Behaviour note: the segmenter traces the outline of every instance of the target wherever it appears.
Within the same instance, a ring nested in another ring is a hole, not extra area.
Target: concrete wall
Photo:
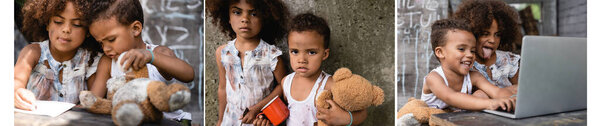
[[[143,31],[142,32],[142,38],[145,42],[157,45],[163,45],[168,47],[173,50],[177,57],[185,61],[192,66],[195,73],[194,81],[189,83],[184,83],[190,90],[192,94],[190,103],[182,109],[184,111],[192,113],[192,124],[203,124],[203,96],[201,95],[203,91],[203,51],[203,25],[204,21],[203,14],[203,1],[199,0],[189,0],[185,1],[169,0],[140,0],[143,9],[145,22]]]
[[[583,37],[587,37],[587,0],[558,0],[558,35],[560,36]]]
[[[397,53],[397,82],[398,87],[397,94],[398,95],[397,100],[398,109],[404,105],[410,97],[420,98],[424,76],[428,74],[433,69],[439,65],[439,61],[435,57],[431,48],[430,40],[431,26],[434,22],[440,19],[444,19],[448,17],[448,0],[398,0],[396,7],[397,15],[396,29]]]
[[[328,22],[332,32],[330,48],[331,48],[331,56],[323,63],[324,70],[328,73],[332,74],[337,68],[344,67],[348,67],[356,74],[362,75],[372,83],[381,87],[386,94],[384,103],[376,107],[370,107],[368,110],[369,116],[363,125],[374,125],[387,124],[389,125],[394,123],[394,61],[394,0],[375,0],[371,1],[359,0],[336,0],[326,1],[308,0],[304,1],[284,0],[290,11],[291,15],[294,15],[305,12],[311,12],[316,15],[323,17]],[[228,39],[214,24],[208,22],[213,20],[207,16],[206,35],[206,103],[206,125],[215,125],[218,118],[217,96],[218,76],[214,51],[220,45],[225,44]],[[287,50],[287,46],[281,45],[282,49]]]

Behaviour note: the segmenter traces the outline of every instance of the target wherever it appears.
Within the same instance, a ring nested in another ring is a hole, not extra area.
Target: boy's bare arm
[[[193,81],[194,77],[194,71],[191,65],[190,65],[184,61],[176,57],[172,50],[164,46],[159,46],[154,49],[154,58],[153,65],[157,67],[162,76],[166,78],[167,79],[171,79],[169,78],[173,77],[183,82],[189,82]]]
[[[88,86],[90,91],[96,96],[104,98],[106,94],[107,90],[106,85],[107,81],[110,77],[110,70],[112,63],[110,58],[105,55],[101,57],[96,70],[96,73],[93,75],[95,79],[89,79],[88,82]]]
[[[514,94],[509,90],[505,88],[500,88],[492,84],[486,79],[478,72],[474,71],[475,72],[470,72],[472,82],[474,83],[472,84],[482,90],[492,98],[508,98]]]
[[[219,75],[218,86],[218,103],[219,111],[218,116],[218,120],[217,124],[220,125],[221,121],[222,123],[223,116],[227,102],[226,99],[226,83],[225,70],[221,62],[221,51],[224,46],[220,46],[216,51],[215,53],[216,55],[216,61]]]
[[[449,105],[455,107],[468,110],[481,110],[485,109],[489,107],[491,101],[488,99],[483,99],[479,98],[459,92],[457,92],[448,87],[441,76],[435,72],[430,72],[426,77],[426,84],[434,95]]]

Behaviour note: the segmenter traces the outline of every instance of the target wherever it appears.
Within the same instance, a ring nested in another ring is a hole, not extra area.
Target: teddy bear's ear
[[[383,103],[384,99],[384,93],[382,89],[377,86],[373,85],[372,88],[373,86],[373,94],[374,96],[373,101],[373,105],[377,106]]]
[[[337,70],[336,71],[333,76],[333,78],[336,82],[350,77],[352,76],[352,71],[351,73],[350,69],[346,68],[341,68]]]

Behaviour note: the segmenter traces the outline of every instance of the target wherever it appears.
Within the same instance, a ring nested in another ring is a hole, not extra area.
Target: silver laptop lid
[[[585,109],[587,104],[586,99],[587,90],[586,65],[586,38],[559,37],[537,36],[525,36],[523,39],[518,85],[517,100],[515,114],[516,118],[526,117],[581,109]]]

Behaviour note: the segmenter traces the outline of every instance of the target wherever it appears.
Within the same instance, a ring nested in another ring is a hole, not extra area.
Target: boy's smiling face
[[[136,21],[129,25],[124,25],[118,22],[115,17],[104,19],[100,19],[93,22],[90,26],[90,32],[94,37],[102,46],[104,52],[109,58],[116,59],[123,52],[135,48],[139,48],[135,41],[136,37],[139,37],[141,33],[141,26],[133,26],[140,21]]]
[[[251,39],[255,39],[257,38],[262,26],[261,21],[259,17],[258,11],[249,3],[245,0],[241,0],[237,3],[235,3],[229,6],[229,23],[230,23],[233,30],[236,34],[237,39],[238,38]]]
[[[441,64],[451,70],[461,75],[467,75],[470,69],[473,65],[475,58],[474,56],[476,51],[475,43],[475,38],[473,34],[467,31],[453,29],[455,30],[448,30],[445,36],[445,45],[440,47],[436,47],[436,54],[440,60]]]
[[[298,75],[305,77],[317,77],[321,71],[320,67],[322,62],[328,57],[329,53],[329,49],[325,49],[324,44],[324,37],[317,32],[313,30],[305,31],[299,32],[293,31],[289,33],[288,38],[288,42],[290,58],[290,63],[292,68],[296,73]]]

